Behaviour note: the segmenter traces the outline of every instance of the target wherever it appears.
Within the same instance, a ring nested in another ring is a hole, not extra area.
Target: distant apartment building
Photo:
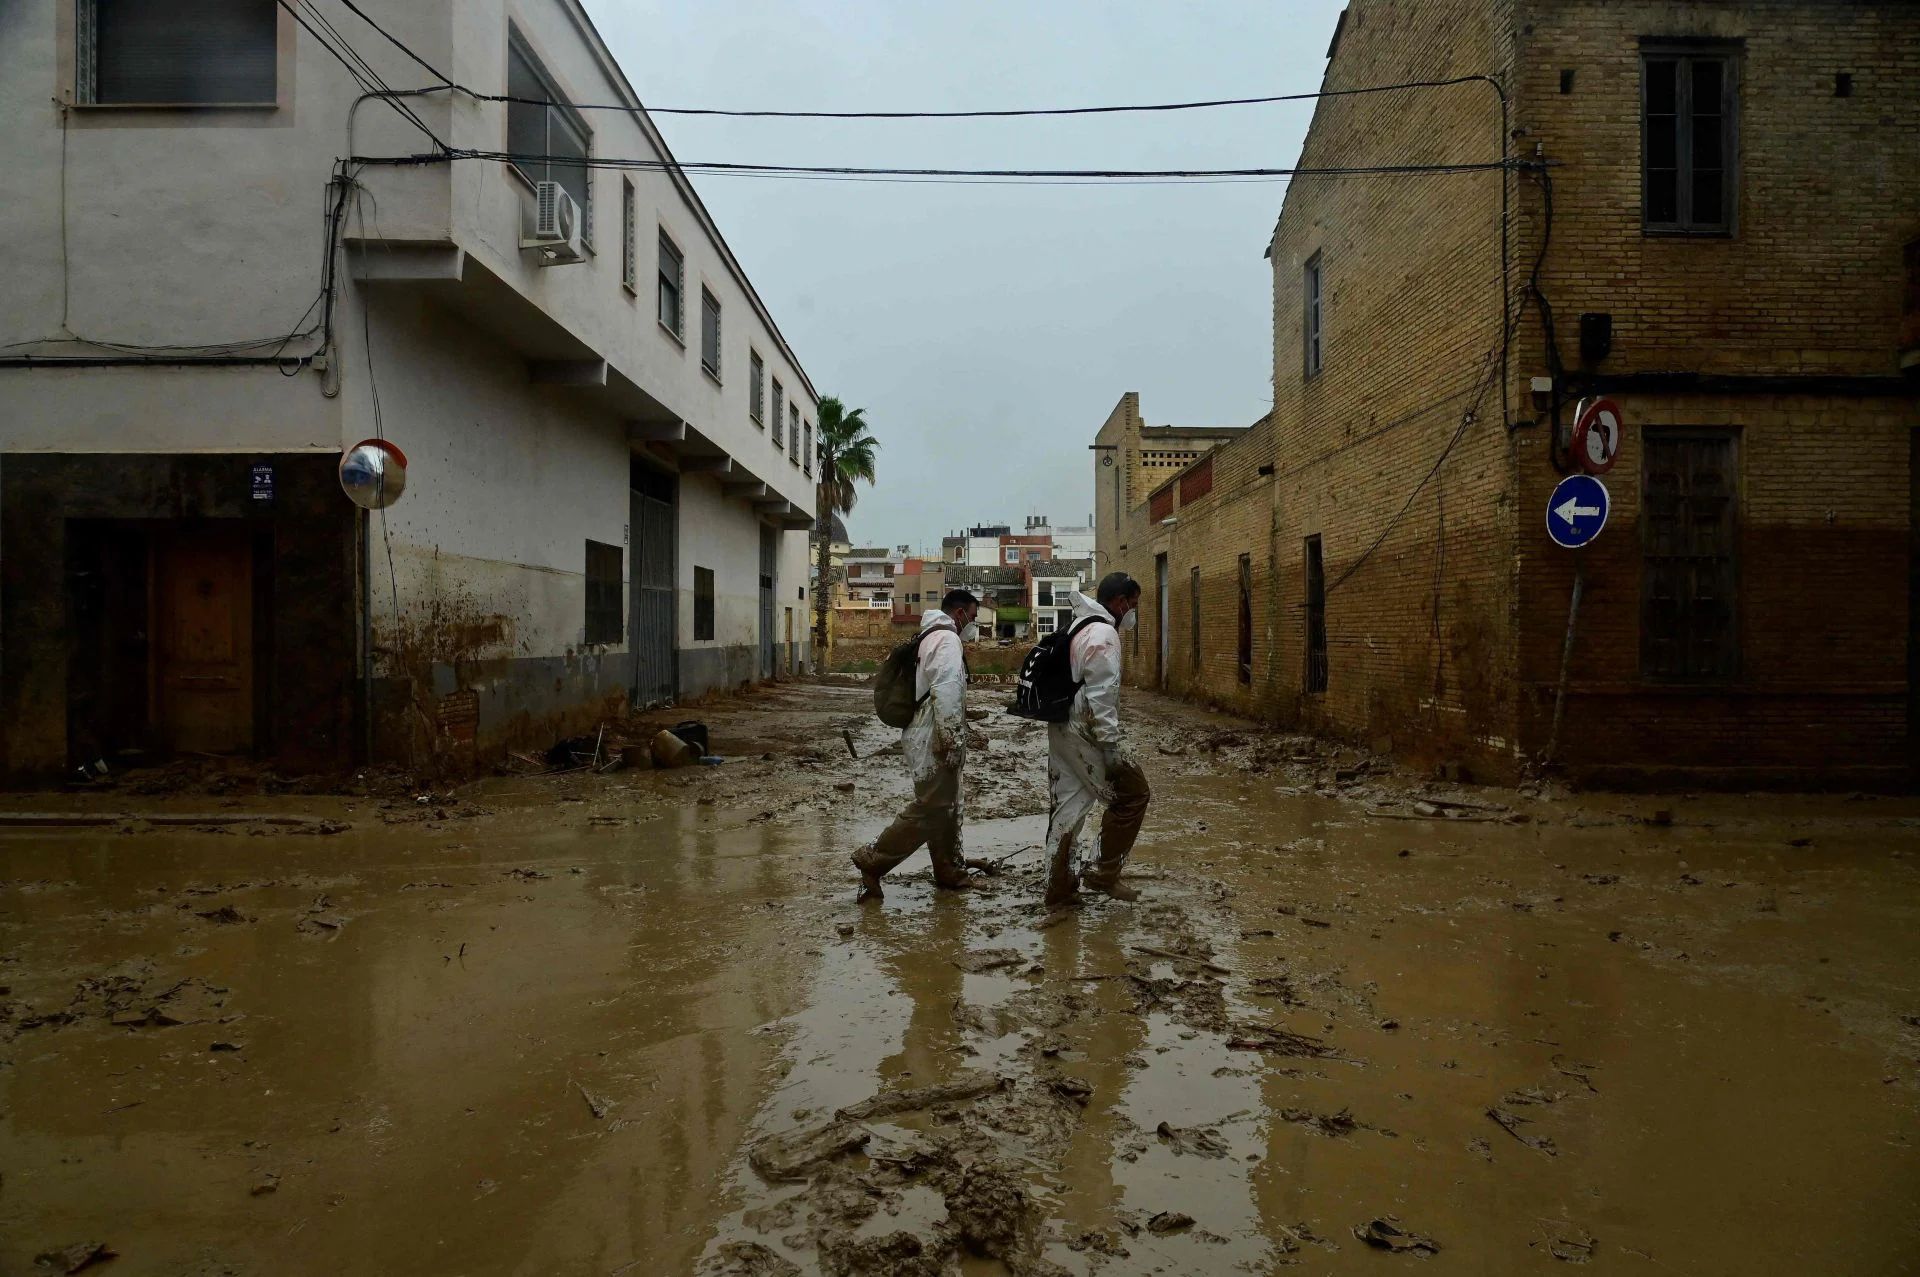
[[[897,576],[893,607],[896,619],[917,621],[926,609],[939,606],[946,592],[946,576],[948,565],[938,559],[919,556],[907,556]]]
[[[1046,561],[1029,566],[1029,592],[1034,634],[1044,635],[1066,627],[1070,623],[1076,593],[1091,589],[1090,577],[1083,564],[1077,561]]]
[[[1920,372],[1920,11],[1908,3],[1763,2],[1679,5],[1641,0],[1353,0],[1340,22],[1300,167],[1458,165],[1455,171],[1294,181],[1267,250],[1274,284],[1273,409],[1249,430],[1212,438],[1152,433],[1129,394],[1095,437],[1099,547],[1148,586],[1128,679],[1422,758],[1472,759],[1493,775],[1548,761],[1590,780],[1878,783],[1912,775],[1920,713]],[[1556,482],[1582,468],[1570,434],[1578,405],[1600,395],[1621,408],[1606,524],[1584,551],[1550,540]],[[1376,94],[1343,91],[1411,81],[1446,82]]]
[[[52,0],[7,7],[0,58],[8,192],[0,207],[8,264],[0,318],[0,772],[31,778],[89,759],[190,753],[256,753],[296,769],[547,744],[612,712],[770,677],[805,657],[817,396],[805,371],[577,0],[432,0],[374,7],[393,37],[468,91],[373,98],[294,6],[262,0],[209,0],[184,8]],[[344,447],[383,437],[409,458],[404,497],[370,517],[348,503],[335,474]],[[394,86],[436,81],[366,25],[341,19],[355,51]]]
[[[905,548],[871,547],[852,547],[844,555],[845,573],[845,605],[892,609],[896,590],[896,580],[906,560]]]

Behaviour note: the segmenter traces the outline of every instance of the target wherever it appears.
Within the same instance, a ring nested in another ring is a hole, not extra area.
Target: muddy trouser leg
[[[1118,879],[1121,869],[1139,834],[1150,800],[1150,789],[1144,773],[1137,763],[1126,761],[1108,769],[1107,780],[1112,792],[1101,825],[1099,862],[1086,873],[1087,880],[1110,884]]]
[[[958,768],[935,767],[926,778],[915,782],[915,796],[867,851],[861,853],[862,867],[883,877],[925,844],[933,861],[936,880],[947,886],[966,877],[959,851],[960,831],[958,808],[960,773]]]
[[[1047,842],[1049,868],[1045,899],[1048,904],[1062,903],[1073,895],[1077,885],[1073,871],[1072,854],[1074,843],[1093,805],[1095,792],[1087,780],[1059,750],[1050,748],[1048,761],[1050,808]],[[1055,725],[1050,731],[1065,730]]]

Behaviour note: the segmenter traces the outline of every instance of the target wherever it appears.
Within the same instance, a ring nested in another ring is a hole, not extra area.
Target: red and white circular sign
[[[1596,476],[1611,471],[1617,457],[1623,431],[1623,415],[1618,404],[1606,396],[1581,401],[1577,408],[1571,439],[1571,452],[1582,469]]]

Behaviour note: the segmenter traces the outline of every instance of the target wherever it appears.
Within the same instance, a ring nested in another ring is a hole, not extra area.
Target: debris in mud
[[[1555,1238],[1549,1244],[1548,1249],[1553,1258],[1562,1262],[1577,1264],[1586,1264],[1592,1262],[1597,1244],[1597,1239],[1591,1236],[1579,1238]]]
[[[897,1231],[884,1237],[862,1238],[840,1235],[824,1238],[819,1247],[820,1268],[827,1277],[946,1277],[950,1270],[945,1261],[948,1247],[942,1246],[931,1249],[918,1237],[906,1231]]]
[[[983,1159],[964,1168],[957,1183],[945,1194],[949,1225],[957,1230],[962,1245],[973,1254],[1006,1260],[1015,1258],[1027,1248],[1034,1203],[1019,1173],[1004,1164]]]
[[[244,1043],[225,1040],[210,1042],[207,1049],[211,1053],[238,1053],[244,1049]]]
[[[1215,1130],[1203,1127],[1187,1128],[1175,1128],[1163,1120],[1156,1128],[1156,1133],[1163,1142],[1170,1146],[1176,1155],[1190,1155],[1208,1158],[1221,1158],[1227,1156],[1231,1150],[1224,1138]]]
[[[1440,1246],[1430,1238],[1400,1227],[1397,1218],[1383,1215],[1353,1228],[1353,1235],[1370,1246],[1396,1253],[1438,1254]]]
[[[1520,1128],[1530,1123],[1530,1119],[1522,1118],[1497,1106],[1486,1109],[1486,1115],[1521,1143],[1551,1156],[1557,1156],[1557,1150],[1552,1140],[1546,1137],[1529,1135]]]
[[[249,1190],[251,1196],[261,1196],[277,1192],[279,1184],[279,1175],[274,1172],[263,1172]]]
[[[963,954],[954,960],[954,965],[970,974],[979,974],[999,968],[1017,965],[1025,961],[1024,956],[1014,949],[1001,948],[972,951]]]
[[[503,875],[513,877],[525,881],[545,880],[551,878],[549,874],[539,869],[528,867],[516,867],[501,871]]]
[[[597,1120],[603,1120],[612,1107],[610,1102],[589,1092],[582,1084],[575,1082],[575,1087],[586,1104],[592,1116]]]
[[[1213,962],[1205,955],[1173,949],[1142,945],[1132,945],[1133,951],[1149,956],[1177,962],[1191,963],[1210,973],[1223,976],[1231,974],[1229,969]]]
[[[105,1242],[83,1242],[40,1253],[35,1260],[35,1265],[66,1274],[78,1273],[98,1263],[102,1263],[117,1257],[117,1253]]]
[[[1240,1026],[1226,1043],[1230,1049],[1267,1051],[1283,1055],[1313,1058],[1339,1058],[1338,1053],[1321,1039],[1280,1029],[1255,1026]]]
[[[770,1181],[792,1181],[805,1179],[814,1167],[850,1151],[863,1148],[872,1136],[854,1121],[835,1120],[814,1126],[766,1137],[757,1143],[749,1153],[749,1162],[756,1171]]]
[[[976,1098],[1007,1087],[1007,1080],[992,1074],[973,1072],[958,1075],[953,1081],[937,1085],[884,1092],[838,1111],[836,1117],[847,1122],[859,1122],[932,1107],[939,1104]]]
[[[1054,1094],[1073,1103],[1083,1106],[1089,1102],[1093,1089],[1090,1083],[1080,1077],[1068,1075],[1049,1079],[1047,1085]]]
[[[715,1255],[702,1264],[699,1270],[700,1277],[799,1277],[801,1269],[763,1244],[755,1242],[728,1242],[721,1245]]]
[[[1158,1236],[1164,1236],[1192,1227],[1195,1222],[1192,1216],[1176,1211],[1162,1211],[1150,1217],[1146,1226],[1149,1232]]]
[[[1349,1109],[1343,1108],[1332,1114],[1319,1114],[1306,1109],[1294,1108],[1282,1108],[1278,1114],[1283,1120],[1293,1124],[1304,1126],[1330,1138],[1337,1138],[1349,1135],[1355,1130],[1365,1125],[1353,1117]]]
[[[196,911],[196,916],[219,925],[231,925],[254,922],[254,918],[243,914],[231,905],[224,905],[217,909],[208,911]]]

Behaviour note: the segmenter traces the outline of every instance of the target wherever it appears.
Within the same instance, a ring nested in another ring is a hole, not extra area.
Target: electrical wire
[[[369,96],[383,98],[399,114],[419,129],[441,150],[448,150],[447,144],[400,98],[413,95],[407,91],[397,90],[387,83],[353,45],[342,36],[320,12],[309,4],[296,7],[292,0],[277,0],[278,4],[326,51],[338,61]],[[332,40],[315,28],[315,23],[327,30]],[[303,7],[315,20],[310,23],[302,13]]]
[[[518,166],[724,174],[759,176],[962,178],[1036,179],[1123,182],[1135,180],[1160,180],[1368,176],[1437,175],[1503,170],[1513,166],[1506,160],[1438,164],[1206,169],[1078,169],[926,168],[838,165],[755,164],[735,162],[571,156],[457,148],[442,155],[354,156],[355,163],[403,165],[433,163],[454,160],[478,160],[508,163]]]

